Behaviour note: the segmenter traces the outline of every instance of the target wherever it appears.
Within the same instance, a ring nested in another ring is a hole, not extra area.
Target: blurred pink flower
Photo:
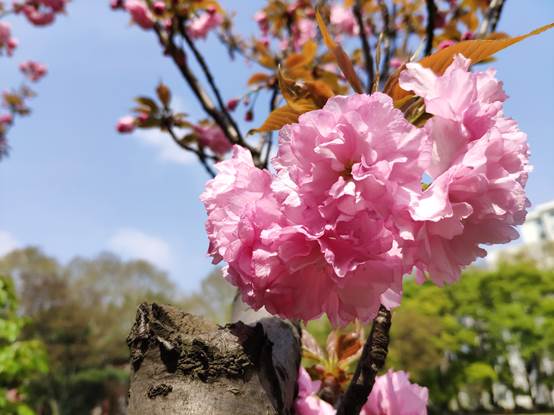
[[[130,133],[134,131],[136,127],[135,117],[131,116],[125,116],[121,118],[120,118],[117,123],[116,128],[119,133]]]
[[[194,127],[194,130],[198,136],[198,141],[201,145],[206,147],[210,149],[213,153],[221,156],[230,151],[233,146],[219,126],[212,125],[206,126],[198,125]]]
[[[428,393],[428,389],[415,384],[410,383],[408,374],[402,371],[394,372],[390,369],[385,375],[377,377],[371,393],[361,412],[361,415],[427,415]]]
[[[453,40],[448,39],[446,40],[441,41],[437,47],[438,50],[444,49],[453,45],[457,43],[457,42]]]
[[[45,65],[35,61],[27,61],[20,64],[19,67],[22,73],[30,80],[35,82],[39,80],[46,75],[47,71],[47,67]]]
[[[295,50],[299,50],[305,43],[317,36],[317,29],[316,24],[313,19],[301,18],[295,22],[292,28],[292,36],[293,46]]]
[[[392,57],[390,61],[390,67],[394,69],[397,69],[401,67],[405,62],[405,60],[403,60],[397,57]]]
[[[359,27],[355,19],[352,9],[344,6],[340,4],[333,4],[331,7],[330,22],[331,24],[338,34],[350,35],[351,36],[359,34]]]
[[[142,28],[146,30],[150,29],[154,26],[154,22],[153,17],[147,5],[141,0],[125,0],[125,8],[130,14],[133,21]]]
[[[194,38],[192,39],[206,38],[209,32],[214,29],[220,26],[223,21],[223,16],[215,10],[209,10],[202,13],[197,17],[193,17],[187,26],[187,31],[190,37]]]
[[[12,55],[14,50],[17,46],[17,40],[11,37],[11,27],[8,23],[4,22],[0,22],[0,49],[5,48],[8,56]]]
[[[258,25],[259,29],[265,37],[268,33],[269,31],[269,24],[266,13],[262,10],[260,10],[255,13],[254,18],[254,19]]]
[[[298,378],[298,395],[295,404],[295,413],[298,415],[334,415],[336,412],[333,406],[329,403],[321,399],[317,396],[321,383],[320,381],[312,381],[307,371],[302,367],[300,366]]]
[[[438,284],[455,281],[459,277],[462,267],[487,254],[481,244],[506,243],[519,237],[515,226],[523,223],[529,203],[524,190],[530,168],[528,161],[529,153],[526,134],[520,131],[514,121],[504,116],[502,109],[506,96],[492,69],[482,72],[472,73],[468,71],[470,61],[458,54],[451,65],[442,76],[437,76],[434,72],[415,63],[410,63],[400,77],[400,86],[424,98],[427,112],[435,116],[424,125],[429,137],[428,146],[432,156],[426,170],[433,182],[412,204],[411,213],[416,225],[414,244],[415,250],[415,262],[422,278],[425,271]]]
[[[0,125],[8,125],[12,123],[13,122],[13,118],[12,114],[8,113],[4,113],[6,114],[0,114]]]

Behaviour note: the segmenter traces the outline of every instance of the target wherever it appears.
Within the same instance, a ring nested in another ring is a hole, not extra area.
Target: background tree
[[[41,342],[35,338],[26,340],[22,340],[22,332],[28,323],[28,319],[23,317],[19,313],[19,306],[12,279],[5,276],[0,276],[0,411],[4,414],[32,415],[34,412],[28,404],[28,389],[33,380],[38,378],[48,370],[45,351]]]

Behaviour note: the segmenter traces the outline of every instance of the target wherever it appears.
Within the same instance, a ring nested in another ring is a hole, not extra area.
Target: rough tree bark
[[[300,360],[301,343],[299,329],[291,323],[275,318],[263,318],[251,324],[239,322],[223,326],[218,326],[200,317],[190,315],[170,306],[144,303],[138,309],[135,323],[127,340],[131,353],[132,370],[129,397],[129,415],[136,415],[184,415],[220,415],[225,414],[256,415],[293,414],[293,403],[297,392],[296,381]]]

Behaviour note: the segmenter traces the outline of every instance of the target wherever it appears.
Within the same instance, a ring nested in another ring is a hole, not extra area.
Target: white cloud
[[[147,145],[156,149],[158,154],[158,158],[162,161],[171,162],[181,164],[188,164],[194,162],[195,158],[193,154],[184,150],[174,143],[172,139],[168,134],[164,133],[157,129],[141,129],[136,131],[133,135],[146,145]]]
[[[148,235],[138,230],[137,229],[119,229],[108,241],[108,247],[116,253],[127,259],[143,259],[156,265],[165,270],[169,270],[172,263],[170,248],[168,244],[163,240],[155,236]]]
[[[0,230],[0,257],[5,255],[17,248],[19,244],[13,235],[6,231],[4,231]]]

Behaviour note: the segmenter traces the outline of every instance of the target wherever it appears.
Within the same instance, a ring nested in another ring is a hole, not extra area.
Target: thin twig
[[[356,370],[346,392],[340,402],[336,415],[358,415],[362,407],[365,403],[373,387],[377,373],[383,368],[388,351],[389,335],[391,324],[391,312],[381,305],[377,315],[373,322],[371,332],[364,346],[361,357],[357,365]]]
[[[384,48],[384,55],[383,64],[381,67],[380,75],[381,79],[387,79],[390,68],[390,63],[391,59],[394,54],[393,47],[395,42],[396,34],[393,23],[396,17],[396,3],[393,4],[393,11],[392,20],[387,5],[383,0],[379,0],[379,4],[383,22],[383,27],[382,31],[385,35]]]
[[[265,154],[263,158],[262,164],[262,168],[267,168],[269,161],[272,146],[273,138],[273,132],[268,132],[266,139],[267,142],[265,150]],[[276,108],[277,104],[279,89],[277,82],[273,85],[272,95],[271,94],[269,109],[270,113]]]
[[[367,92],[370,92],[373,83],[374,77],[374,66],[373,59],[369,42],[366,35],[365,26],[363,20],[362,10],[361,5],[361,0],[356,0],[356,1],[353,7],[353,12],[355,16],[357,23],[359,27],[359,36],[362,46],[362,50],[364,57],[364,62],[367,75],[368,79],[366,88]]]
[[[209,164],[207,159],[217,160],[217,158],[206,154],[203,151],[190,146],[183,141],[178,138],[175,132],[171,126],[167,122],[164,126],[176,144],[182,148],[187,151],[193,152],[198,158],[200,162],[211,177],[215,177],[215,172]]]
[[[424,52],[425,56],[429,56],[432,53],[433,47],[435,24],[437,16],[437,7],[434,0],[426,0],[427,15],[426,36],[426,44]]]
[[[184,39],[191,50],[205,75],[208,82],[215,96],[221,111],[235,130],[238,139],[238,143],[242,144],[244,141],[239,128],[235,121],[228,111],[219,91],[212,73],[209,68],[204,58],[188,34],[185,27],[182,19],[180,19],[179,26],[179,32]]]
[[[505,0],[492,0],[490,4],[485,18],[480,28],[479,33],[479,37],[485,37],[486,35],[495,31],[499,21],[505,2]]]

